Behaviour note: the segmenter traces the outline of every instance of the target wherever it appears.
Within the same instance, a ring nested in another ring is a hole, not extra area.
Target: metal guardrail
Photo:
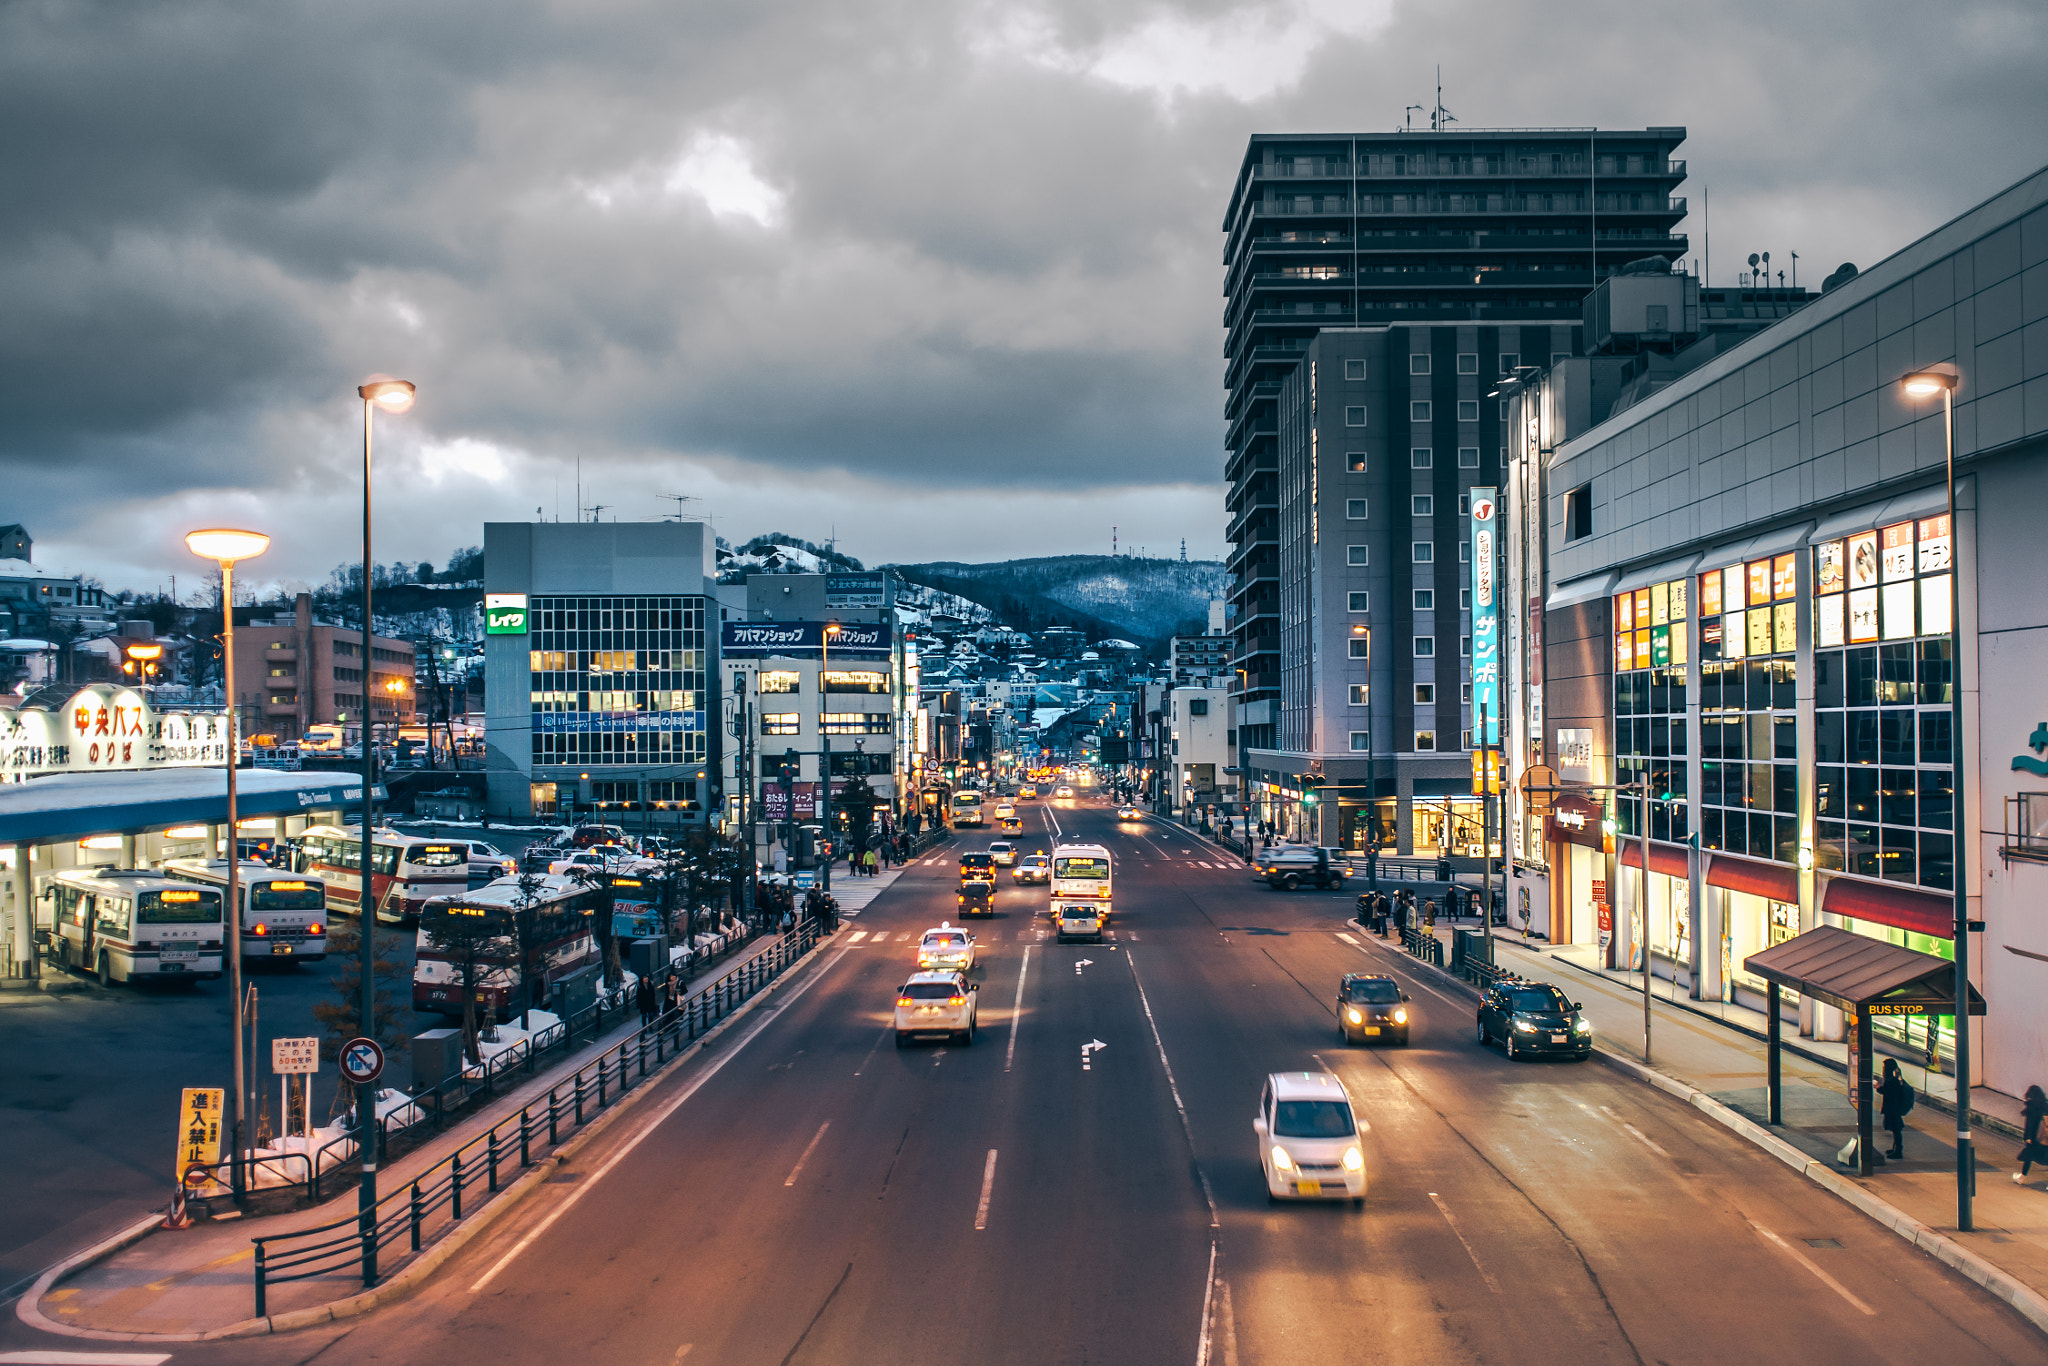
[[[404,1237],[413,1253],[420,1251],[428,1220],[445,1209],[450,1223],[464,1218],[464,1193],[482,1180],[490,1194],[499,1191],[501,1170],[516,1155],[520,1168],[531,1167],[535,1152],[558,1146],[564,1127],[574,1131],[650,1076],[650,1058],[655,1071],[810,952],[818,941],[815,925],[806,921],[771,948],[724,975],[684,1007],[655,1020],[549,1089],[544,1106],[535,1101],[462,1146],[411,1181],[385,1195],[372,1209],[318,1227],[253,1238],[255,1317],[266,1317],[268,1286],[330,1275],[360,1260],[366,1288],[376,1283],[377,1252]]]
[[[1408,926],[1401,931],[1404,947],[1408,953],[1431,965],[1442,967],[1442,944],[1433,933]]]
[[[1463,979],[1484,990],[1500,980],[1514,976],[1512,972],[1502,968],[1492,961],[1488,936],[1480,931],[1459,929],[1453,932],[1453,950],[1451,971]]]

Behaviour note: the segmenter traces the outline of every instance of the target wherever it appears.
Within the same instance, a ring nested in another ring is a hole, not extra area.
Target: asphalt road
[[[2048,1345],[2009,1309],[1710,1121],[1596,1063],[1516,1063],[1474,1045],[1472,1006],[1341,920],[1349,896],[1266,892],[1213,852],[1166,828],[1119,829],[1102,808],[1064,804],[1031,816],[1110,844],[1118,859],[1115,936],[1103,945],[1057,945],[1044,935],[1043,890],[1003,888],[995,922],[980,922],[982,1031],[974,1045],[892,1047],[888,1013],[918,932],[951,914],[952,866],[914,866],[796,981],[733,1034],[645,1093],[638,1114],[612,1130],[411,1300],[361,1320],[274,1338],[176,1349],[176,1362],[387,1362],[471,1359],[510,1363],[918,1363],[1687,1362],[1779,1357],[1824,1362],[2048,1361]],[[1319,1067],[1339,1074],[1370,1125],[1366,1206],[1267,1204],[1249,1120],[1265,1073]],[[1332,1002],[1340,974],[1359,969],[1396,972],[1415,999],[1409,1048],[1347,1048],[1338,1042]]]

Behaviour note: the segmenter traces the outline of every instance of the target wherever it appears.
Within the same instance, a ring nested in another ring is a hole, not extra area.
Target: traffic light
[[[1303,807],[1312,808],[1320,803],[1320,789],[1323,781],[1320,776],[1304,774],[1302,778],[1302,794],[1299,802]]]

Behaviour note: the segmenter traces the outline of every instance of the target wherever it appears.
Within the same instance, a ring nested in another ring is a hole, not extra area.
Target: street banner
[[[1470,525],[1472,706],[1475,717],[1485,715],[1483,745],[1492,746],[1499,744],[1500,688],[1500,660],[1496,570],[1498,513],[1497,490],[1489,487],[1473,487],[1469,495]]]
[[[757,658],[781,655],[809,657],[824,652],[828,621],[790,621],[786,622],[725,622],[721,629],[721,654],[723,658]],[[893,644],[892,628],[885,623],[840,623],[830,639],[829,649],[831,656],[888,654]]]

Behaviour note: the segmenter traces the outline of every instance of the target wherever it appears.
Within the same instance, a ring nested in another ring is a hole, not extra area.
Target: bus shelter
[[[1858,1174],[1868,1177],[1874,1170],[1873,1117],[1872,1017],[1880,1015],[1954,1015],[1955,1004],[1953,964],[1948,960],[1833,926],[1819,926],[1744,959],[1744,967],[1767,982],[1767,1080],[1769,1124],[1782,1125],[1781,1032],[1780,997],[1788,989],[1838,1007],[1851,1027],[1851,1098],[1857,1113]],[[1973,985],[1969,992],[1969,1014],[1985,1014],[1985,1003]]]

